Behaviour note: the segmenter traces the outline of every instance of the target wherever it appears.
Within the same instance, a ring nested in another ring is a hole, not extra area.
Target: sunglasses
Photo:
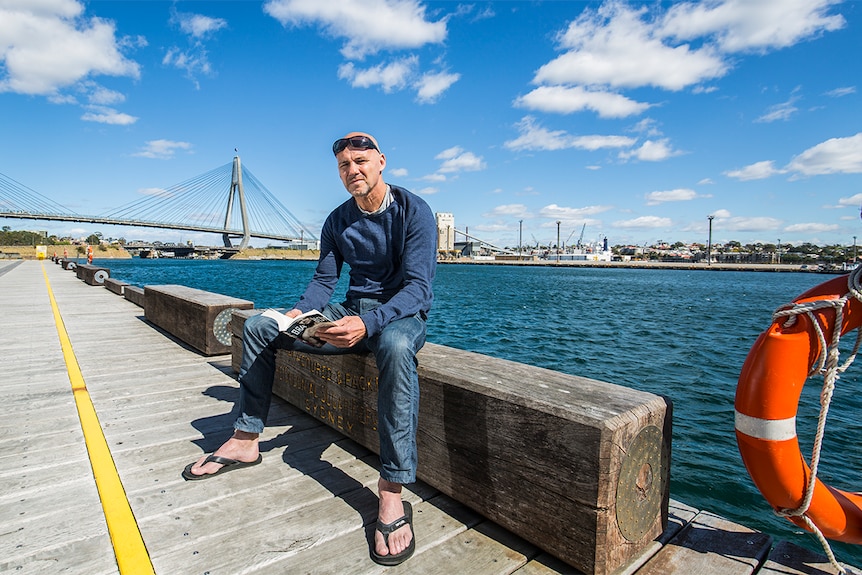
[[[332,147],[333,153],[336,155],[348,147],[363,149],[371,149],[379,151],[377,146],[372,139],[366,136],[354,136],[354,137],[338,139],[334,143]]]

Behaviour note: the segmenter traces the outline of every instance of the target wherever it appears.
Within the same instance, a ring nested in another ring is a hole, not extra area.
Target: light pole
[[[778,239],[777,252],[777,262],[780,266],[781,262],[781,247],[780,238]]]
[[[519,245],[518,243],[519,249],[518,251],[519,255],[519,260],[522,256],[522,229],[523,219],[519,220]]]
[[[857,258],[857,247],[856,240],[857,238],[854,234],[853,238],[854,242],[853,245],[854,249],[853,251],[854,255],[854,259],[853,263],[856,264]]]
[[[715,216],[710,214],[708,217],[709,228],[708,243],[708,265],[711,265],[711,260],[712,238],[712,223]]]
[[[559,221],[556,221],[557,229],[557,240],[556,245],[557,261],[559,264],[560,258],[560,227],[561,221],[557,220]]]

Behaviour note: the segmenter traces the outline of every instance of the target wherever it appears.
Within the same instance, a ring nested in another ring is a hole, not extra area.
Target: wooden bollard
[[[231,352],[231,335],[227,327],[234,309],[251,309],[254,304],[250,301],[179,285],[144,286],[144,307],[146,319],[206,355],[226,354]]]
[[[84,264],[82,265],[78,265],[76,269],[77,278],[80,279],[89,285],[103,285],[105,280],[110,276],[110,272],[108,268],[97,266],[90,264]]]
[[[62,269],[69,271],[75,271],[78,266],[77,262],[73,260],[67,259],[60,259],[59,262]]]
[[[667,526],[671,443],[671,404],[666,398],[620,386],[428,343],[418,354],[421,395],[418,434],[419,478],[474,510],[587,574],[608,575],[636,559]],[[377,431],[377,371],[373,356],[353,354],[326,356],[281,350],[277,351],[274,393],[373,451],[380,452]],[[241,356],[241,326],[252,311],[233,313],[234,366]]]

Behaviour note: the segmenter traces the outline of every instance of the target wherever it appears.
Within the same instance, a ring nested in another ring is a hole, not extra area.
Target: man
[[[416,441],[419,394],[416,353],[425,343],[426,319],[433,299],[432,285],[436,264],[436,222],[426,202],[401,187],[387,185],[381,176],[387,161],[375,139],[367,133],[353,132],[333,143],[339,174],[351,197],[329,215],[322,229],[320,258],[314,276],[297,304],[285,314],[291,318],[311,309],[319,309],[335,323],[314,333],[322,343],[318,348],[280,334],[274,319],[254,315],[245,322],[243,359],[240,372],[240,411],[233,436],[213,454],[187,466],[182,475],[188,480],[198,480],[261,462],[257,438],[263,430],[270,404],[275,364],[275,349],[282,348],[319,353],[373,352],[379,372],[378,407],[381,471],[378,483],[379,513],[372,558],[383,565],[397,565],[411,556],[415,547],[410,504],[401,500],[402,485],[415,482],[417,462]],[[329,302],[345,262],[350,266],[350,280],[345,302],[337,305]]]

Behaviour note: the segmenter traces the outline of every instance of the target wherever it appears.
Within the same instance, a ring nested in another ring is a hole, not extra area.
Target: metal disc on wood
[[[224,345],[231,345],[231,340],[232,336],[228,326],[233,312],[237,310],[237,308],[226,308],[217,314],[213,323],[213,332],[218,342]]]
[[[109,277],[107,271],[103,270],[99,270],[94,273],[94,279],[97,283],[102,284],[103,284],[105,280]]]
[[[660,513],[664,487],[662,483],[666,474],[662,467],[662,432],[658,427],[650,425],[642,429],[632,441],[622,462],[617,489],[616,504],[617,523],[624,537],[630,541],[638,541],[648,532]]]

